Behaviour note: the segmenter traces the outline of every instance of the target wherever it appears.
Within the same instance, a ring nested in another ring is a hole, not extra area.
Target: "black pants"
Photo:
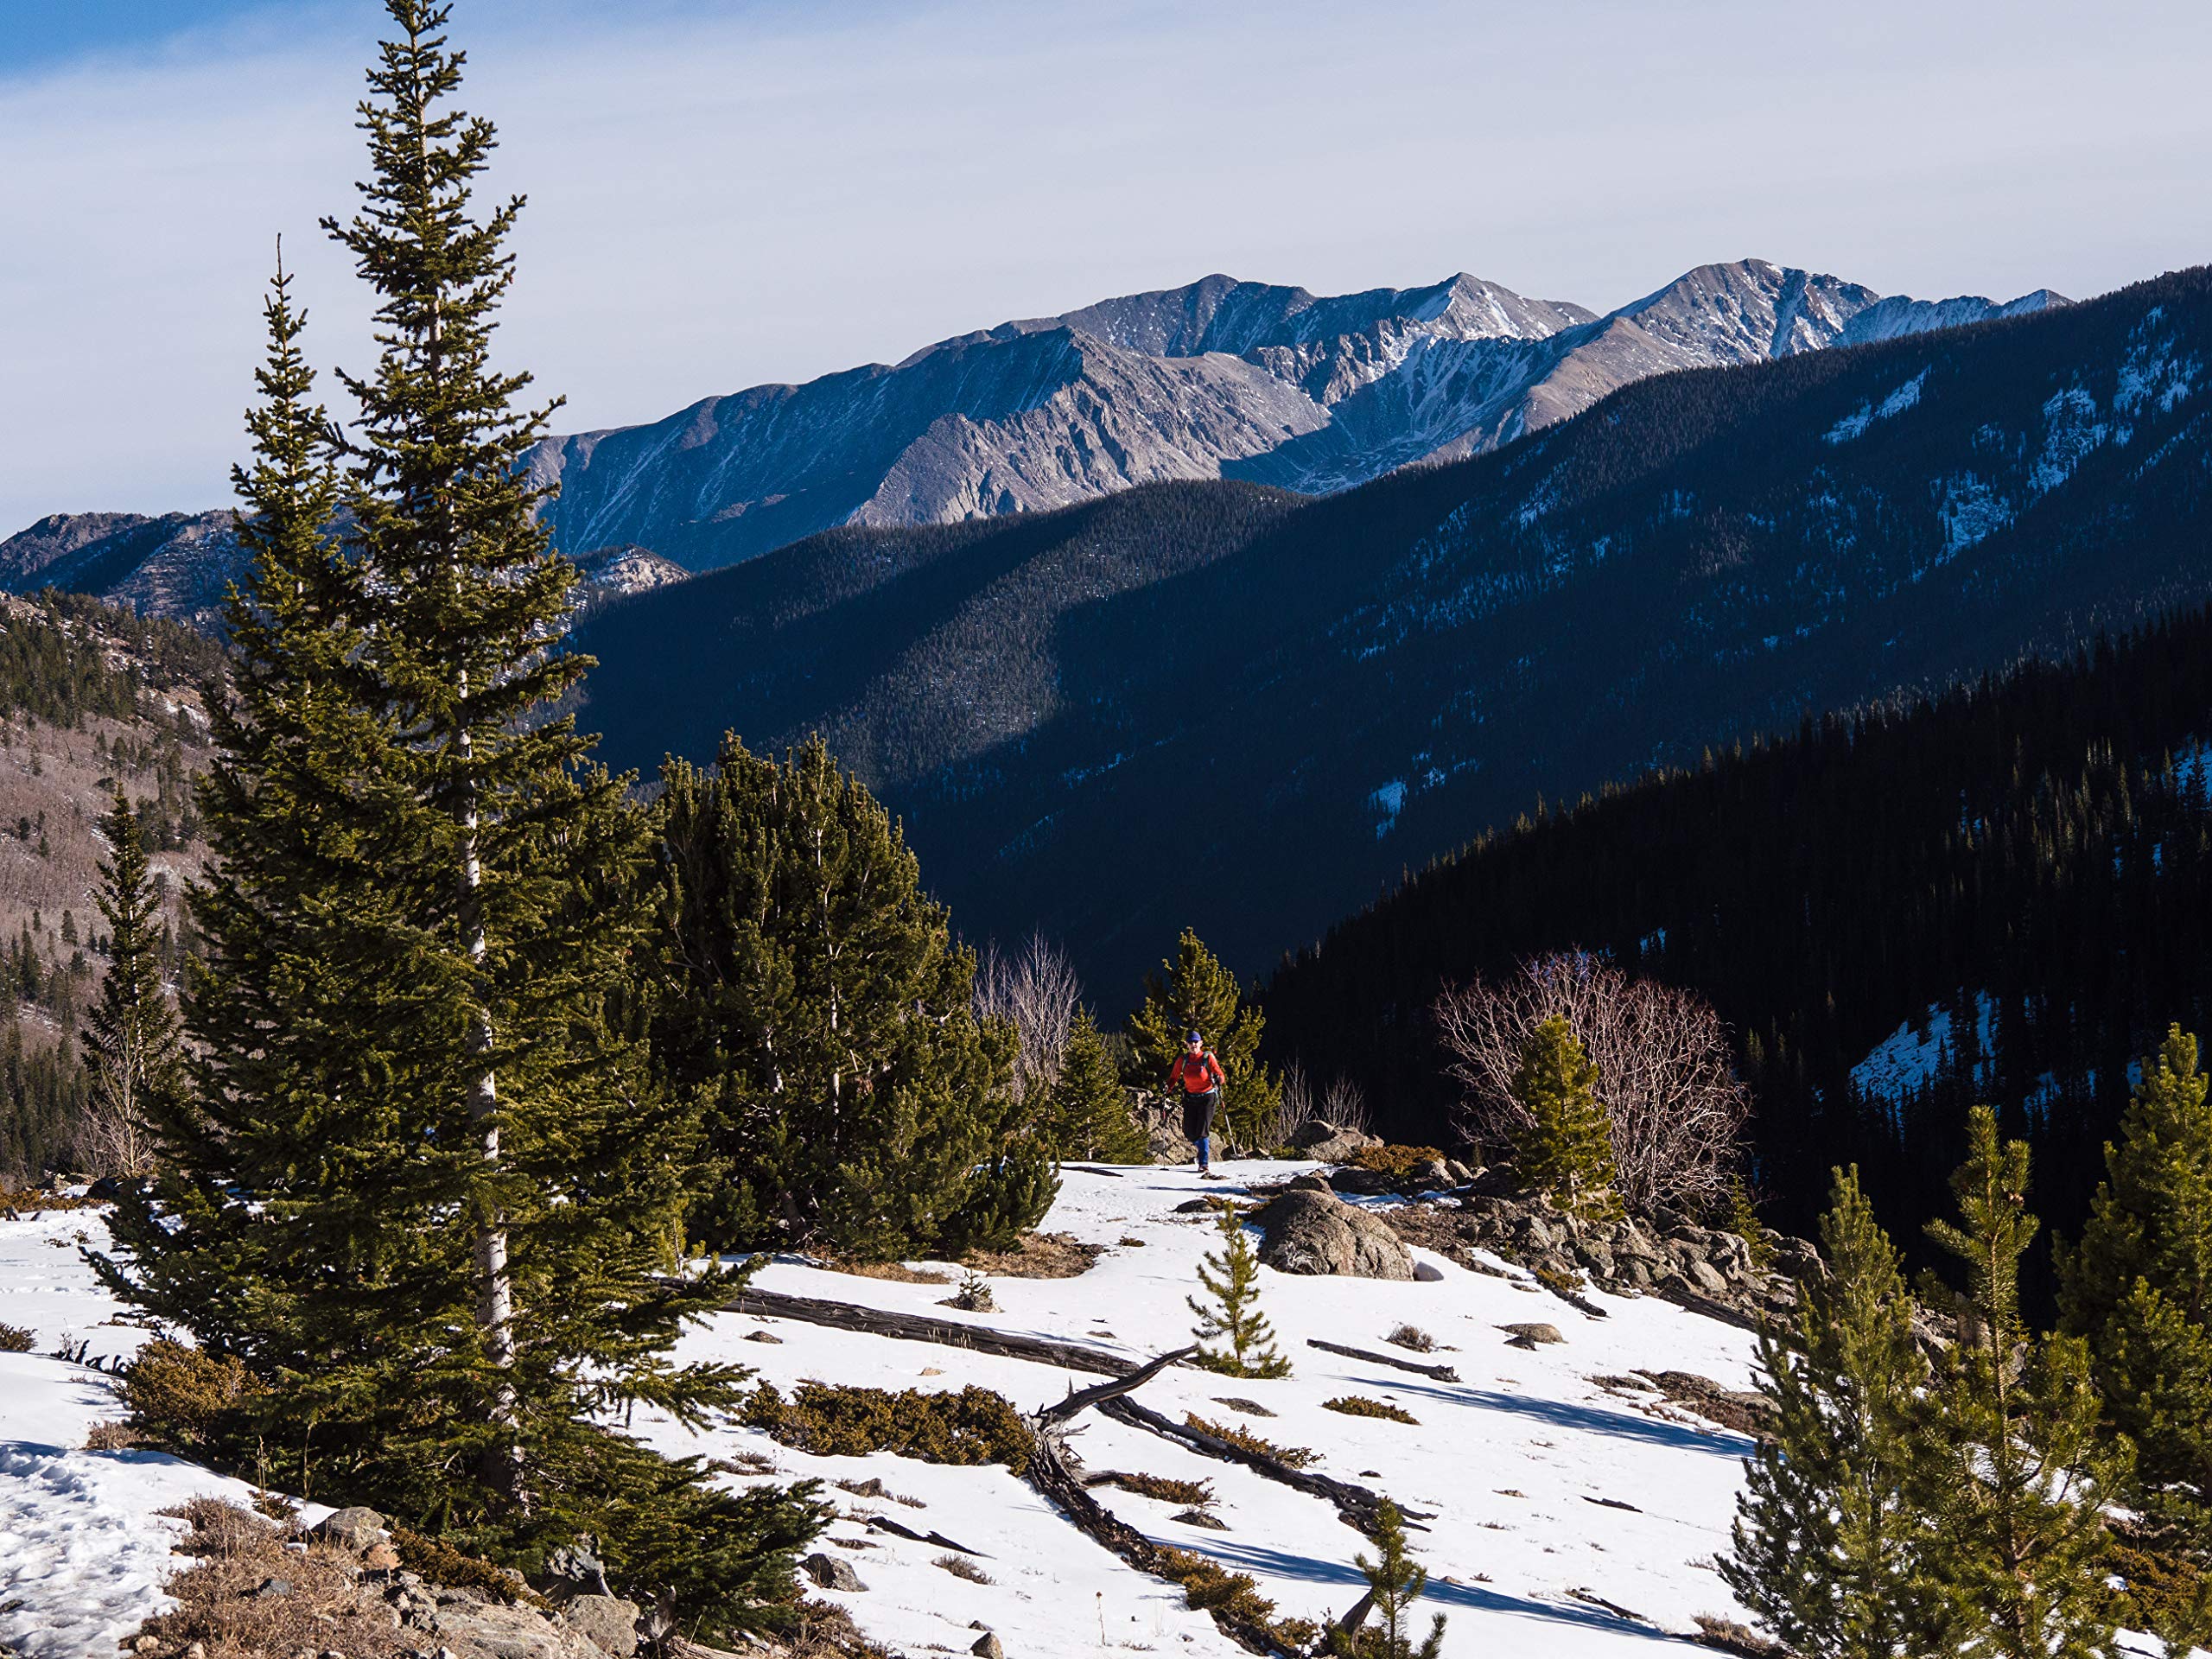
[[[1182,1125],[1185,1136],[1195,1143],[1211,1135],[1220,1096],[1218,1088],[1198,1093],[1185,1093],[1183,1098]]]

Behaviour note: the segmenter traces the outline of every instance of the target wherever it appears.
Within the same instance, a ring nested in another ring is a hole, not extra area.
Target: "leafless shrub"
[[[1263,1140],[1269,1147],[1287,1147],[1296,1145],[1299,1132],[1316,1122],[1363,1134],[1372,1134],[1371,1114],[1358,1085],[1340,1075],[1319,1094],[1301,1064],[1294,1061],[1286,1069],[1280,1101]]]
[[[1024,1098],[1058,1082],[1071,1027],[1082,999],[1082,984],[1065,951],[1039,933],[1034,933],[1011,954],[1001,953],[995,943],[986,947],[975,981],[974,1000],[977,1014],[1012,1023],[1019,1039],[1014,1078],[1017,1092]]]
[[[1321,1101],[1321,1116],[1339,1129],[1351,1130],[1363,1134],[1373,1134],[1371,1116],[1363,1091],[1349,1078],[1340,1075],[1331,1083]]]
[[[991,1585],[995,1581],[982,1569],[964,1557],[949,1554],[935,1558],[933,1565],[957,1577],[979,1585]]]
[[[1537,1025],[1554,1015],[1565,1016],[1598,1069],[1597,1092],[1610,1111],[1619,1192],[1632,1207],[1662,1202],[1701,1214],[1722,1206],[1738,1165],[1749,1109],[1749,1093],[1734,1074],[1726,1029],[1708,1004],[1687,991],[1628,976],[1607,963],[1585,953],[1560,953],[1526,962],[1511,979],[1495,985],[1480,982],[1446,989],[1433,1011],[1452,1063],[1449,1071],[1465,1090],[1462,1128],[1488,1144],[1510,1143],[1529,1120],[1511,1091],[1522,1055]]]

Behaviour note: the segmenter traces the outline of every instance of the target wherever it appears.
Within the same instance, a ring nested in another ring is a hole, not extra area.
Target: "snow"
[[[1324,1453],[1318,1470],[1378,1489],[1432,1517],[1413,1540],[1433,1576],[1425,1609],[1448,1614],[1447,1656],[1589,1659],[1640,1652],[1706,1613],[1742,1618],[1709,1563],[1725,1545],[1748,1441],[1666,1408],[1656,1395],[1608,1392],[1593,1377],[1676,1368],[1740,1389],[1753,1377],[1752,1338],[1656,1300],[1592,1295],[1611,1317],[1592,1320],[1512,1270],[1493,1278],[1416,1251],[1433,1280],[1406,1283],[1287,1277],[1262,1268],[1262,1302],[1296,1370],[1285,1380],[1235,1380],[1177,1367],[1147,1385],[1140,1399],[1174,1419],[1189,1411]],[[872,1637],[904,1652],[965,1651],[985,1625],[1014,1653],[1168,1652],[1225,1659],[1239,1651],[1173,1586],[1129,1568],[1052,1513],[1028,1485],[1001,1468],[948,1468],[893,1457],[816,1458],[727,1423],[697,1434],[641,1410],[636,1429],[671,1453],[768,1457],[779,1478],[874,1479],[917,1506],[829,1491],[842,1516],[819,1547],[852,1562],[867,1591],[833,1593]],[[0,1638],[36,1659],[104,1659],[156,1603],[178,1525],[156,1513],[201,1491],[244,1499],[246,1487],[158,1453],[84,1451],[87,1427],[115,1414],[105,1373],[45,1357],[0,1357]],[[1202,1193],[1242,1190],[1180,1169],[1070,1170],[1046,1227],[1108,1247],[1096,1266],[1071,1280],[992,1279],[997,1313],[968,1315],[938,1306],[952,1288],[837,1274],[795,1257],[772,1262],[758,1278],[763,1287],[932,1315],[1147,1357],[1186,1342],[1196,1265],[1215,1235],[1175,1207]],[[1102,1487],[1101,1499],[1147,1536],[1252,1574],[1284,1617],[1339,1615],[1363,1589],[1351,1560],[1367,1544],[1323,1503],[1090,1414],[1071,1441],[1088,1465],[1211,1481],[1227,1532],[1174,1522],[1176,1507]],[[678,1357],[739,1359],[786,1391],[805,1379],[930,1390],[980,1384],[1033,1411],[1098,1378],[1052,1366],[753,1316],[724,1314],[688,1334]],[[138,1341],[80,1261],[74,1235],[105,1243],[96,1211],[0,1224],[0,1318],[36,1327],[42,1348],[73,1332],[101,1353],[127,1353]],[[1463,1381],[1446,1383],[1308,1349],[1308,1336],[1380,1351],[1402,1320],[1428,1331]],[[973,1584],[934,1564],[946,1550],[866,1529],[869,1512],[967,1545],[993,1583]],[[1415,1427],[1329,1413],[1320,1402],[1347,1392],[1393,1400],[1421,1421]],[[1505,1346],[1501,1324],[1554,1323],[1567,1340],[1529,1353]],[[1655,1622],[1634,1625],[1574,1598],[1585,1589]],[[1278,1179],[1310,1165],[1231,1165],[1238,1179]],[[1277,1415],[1243,1417],[1223,1396],[1255,1400]]]
[[[121,1416],[107,1373],[35,1352],[0,1355],[0,1651],[32,1659],[111,1659],[119,1640],[168,1603],[158,1589],[177,1567],[171,1551],[185,1524],[162,1513],[202,1494],[250,1503],[253,1487],[157,1452],[84,1450],[91,1425]],[[128,1356],[145,1339],[143,1332],[109,1323],[117,1311],[79,1255],[79,1237],[105,1249],[106,1230],[97,1211],[50,1211],[37,1220],[0,1221],[0,1320],[34,1330],[41,1347],[83,1340],[89,1357]],[[329,1511],[310,1504],[310,1521]]]
[[[1966,473],[1941,480],[1937,486],[1942,494],[1937,514],[1943,531],[1944,546],[1937,563],[1945,563],[2012,522],[2013,508],[1989,484],[1974,474]]]
[[[1879,1043],[1849,1073],[1853,1086],[1862,1094],[1894,1102],[1934,1081],[1956,1058],[1951,1012],[1941,1005],[1931,1003],[1918,1020],[1905,1021]],[[1986,1080],[1989,1054],[1994,1044],[1996,1004],[1986,991],[1975,995],[1976,1081]]]
[[[1917,404],[1929,370],[1923,367],[1919,373],[1891,391],[1878,405],[1863,404],[1858,411],[1838,421],[1824,435],[1824,442],[1833,446],[1850,442],[1862,435],[1873,421],[1890,419]]]
[[[1394,829],[1408,793],[1408,785],[1403,779],[1394,779],[1371,791],[1367,798],[1367,806],[1380,817],[1374,834],[1377,840],[1383,838]]]

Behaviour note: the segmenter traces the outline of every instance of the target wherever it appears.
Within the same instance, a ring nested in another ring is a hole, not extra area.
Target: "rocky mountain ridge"
[[[568,545],[641,543],[696,571],[735,563],[830,526],[937,524],[1063,506],[1146,482],[1226,476],[1311,494],[1341,490],[1410,464],[1476,454],[1579,412],[1622,385],[1668,370],[1742,363],[2038,310],[2065,302],[2043,289],[2002,304],[1973,296],[1933,302],[1890,296],[1833,276],[1750,259],[1701,267],[1610,315],[1524,296],[1464,273],[1428,287],[1332,296],[1214,275],[1182,287],[1116,298],[1058,316],[1020,321],[936,343],[899,362],[704,399],[659,423],[548,440],[534,454],[536,476],[563,487],[551,512]]]
[[[1037,925],[1065,942],[1096,991],[1126,996],[1186,924],[1254,975],[1414,868],[1493,825],[1657,763],[1695,765],[1701,747],[1796,725],[1802,716],[2056,650],[2203,596],[2205,364],[2212,361],[2212,276],[2197,270],[2035,315],[1649,380],[1494,453],[1313,499],[1228,480],[1152,485],[1051,514],[896,530],[843,529],[599,613],[582,643],[600,658],[584,716],[617,766],[653,766],[666,752],[705,760],[730,728],[759,753],[818,730],[900,817],[933,886],[972,937],[1013,938]]]
[[[48,587],[91,595],[150,615],[212,629],[219,623],[225,593],[243,569],[245,554],[235,531],[235,512],[226,509],[196,513],[141,514],[99,512],[52,514],[0,543],[0,588],[22,593]],[[609,544],[575,558],[590,600],[640,592],[680,579],[684,571],[643,547]]]

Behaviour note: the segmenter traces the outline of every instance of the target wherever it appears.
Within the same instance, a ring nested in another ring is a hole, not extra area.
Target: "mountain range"
[[[652,767],[666,751],[706,757],[726,728],[766,748],[817,730],[901,815],[930,879],[970,933],[1062,937],[1110,1007],[1191,923],[1249,973],[1482,829],[1660,762],[1696,763],[1700,749],[2071,644],[2212,593],[2206,497],[2212,276],[2199,270],[2008,320],[1637,381],[1582,414],[1462,461],[1406,470],[1321,499],[1234,480],[1147,486],[1071,508],[941,526],[836,530],[738,566],[605,607],[583,632],[600,663],[585,715],[617,763]]]
[[[218,625],[226,587],[240,575],[245,557],[231,509],[149,516],[109,512],[54,513],[0,543],[0,588],[22,593],[52,586],[128,606],[140,613],[212,628]],[[576,561],[590,600],[641,591],[683,578],[684,570],[645,549],[617,544],[596,547]]]
[[[535,475],[562,488],[550,512],[564,547],[638,543],[696,571],[735,563],[830,526],[938,524],[1061,507],[1147,482],[1230,477],[1314,495],[1355,486],[1408,464],[1463,458],[1573,415],[1626,383],[1671,370],[1750,362],[2043,309],[2065,302],[2042,289],[2002,304],[1975,296],[1931,302],[1888,296],[1836,277],[1751,259],[1701,267],[1604,316],[1570,302],[1535,300],[1464,273],[1428,287],[1333,296],[1221,276],[939,341],[894,365],[870,365],[798,385],[767,385],[700,401],[655,423],[548,440],[534,454]]]
[[[1063,506],[1146,482],[1229,476],[1315,494],[1363,482],[1406,465],[1478,454],[1578,411],[1622,385],[1669,369],[1739,363],[2044,309],[2066,302],[2042,289],[2003,304],[1973,296],[1935,302],[1887,296],[1832,276],[1749,260],[1702,267],[1603,317],[1572,303],[1532,300],[1465,274],[1430,287],[1329,296],[1221,276],[939,341],[902,361],[703,399],[654,424],[550,438],[531,452],[532,475],[560,491],[547,512],[558,541],[600,589],[622,592],[747,559],[828,527],[947,523]],[[0,543],[0,587],[22,591],[54,584],[177,620],[212,622],[240,558],[228,511],[167,514],[56,513]]]

